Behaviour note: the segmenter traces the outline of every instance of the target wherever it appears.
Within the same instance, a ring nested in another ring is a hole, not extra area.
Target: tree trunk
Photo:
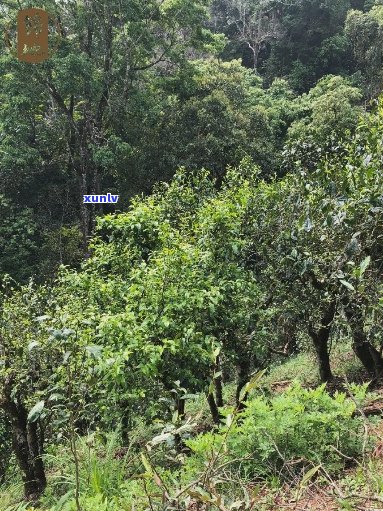
[[[253,67],[254,73],[257,73],[258,57],[260,49],[258,44],[254,42],[248,42],[248,46],[252,52],[253,56]]]
[[[177,412],[177,420],[182,422],[185,418],[185,400],[183,399],[178,398],[175,405],[175,412]],[[174,438],[177,449],[180,450],[185,446],[180,435],[181,434],[176,434]]]
[[[319,335],[314,332],[311,336],[312,338],[316,353],[319,366],[320,381],[323,383],[330,381],[333,377],[330,362],[328,350],[328,336],[324,335]]]
[[[218,407],[222,407],[224,406],[223,397],[223,393],[222,376],[220,375],[214,379],[215,392],[216,398],[216,402]]]
[[[236,407],[241,408],[242,406],[240,401],[244,402],[247,398],[246,394],[242,400],[240,400],[240,395],[243,388],[248,382],[250,377],[251,361],[251,354],[249,349],[247,345],[242,348],[244,349],[239,349],[237,356],[237,371],[238,375],[236,393]]]
[[[28,423],[27,418],[27,411],[23,404],[14,402],[9,393],[5,397],[1,404],[2,407],[10,421],[12,430],[12,446],[18,463],[22,473],[22,478],[24,486],[24,495],[27,500],[35,501],[42,494],[46,486],[46,479],[44,465],[42,458],[42,447],[39,440],[38,429],[37,423]]]
[[[178,415],[178,420],[184,420],[185,416],[185,399],[180,399],[180,397],[177,401],[175,409]]]
[[[223,397],[223,383],[221,365],[220,357],[219,354],[216,358],[214,368],[213,366],[214,375],[217,374],[217,376],[213,376],[213,380],[215,391],[215,398],[217,406],[218,407],[222,407],[224,406]]]
[[[42,492],[45,488],[47,483],[46,479],[45,470],[44,464],[42,458],[42,445],[40,444],[40,440],[38,428],[38,422],[27,424],[27,438],[30,455],[35,481],[36,479]]]
[[[211,414],[214,424],[219,424],[220,422],[220,415],[214,396],[212,392],[208,391],[207,396],[207,398]]]
[[[370,342],[355,341],[355,337],[353,333],[354,338],[353,349],[356,355],[362,363],[366,370],[373,376],[378,377],[383,374],[383,361],[380,354]]]
[[[364,328],[363,314],[359,305],[351,302],[345,305],[344,310],[352,333],[353,341],[353,349],[356,355],[370,375],[377,377],[382,376],[383,372],[383,360],[379,352],[368,340]]]
[[[320,379],[323,383],[330,381],[333,377],[331,369],[328,349],[328,345],[331,329],[331,324],[334,318],[336,310],[336,302],[334,301],[330,303],[321,320],[321,325],[319,330],[315,330],[313,326],[309,325],[308,331],[313,342],[317,357],[319,367]]]

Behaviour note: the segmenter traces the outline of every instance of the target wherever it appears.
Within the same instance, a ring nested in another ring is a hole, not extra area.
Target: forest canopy
[[[0,270],[25,283],[31,275],[43,280],[52,277],[60,264],[78,264],[94,231],[96,216],[113,211],[113,206],[84,207],[81,196],[93,193],[119,193],[118,210],[124,210],[136,194],[149,194],[156,181],[169,180],[180,166],[195,169],[206,168],[221,180],[228,165],[237,166],[244,157],[251,157],[266,176],[283,175],[285,167],[284,147],[293,142],[328,147],[333,133],[342,136],[347,129],[354,130],[360,111],[381,91],[382,37],[380,33],[383,6],[370,1],[245,0],[215,1],[139,2],[128,0],[112,2],[71,0],[45,2],[44,6],[60,21],[61,43],[57,52],[47,61],[35,66],[17,61],[4,43],[1,54],[0,169],[0,194],[7,205],[0,226],[20,247],[20,254],[14,256],[14,269],[8,264],[9,250],[0,261]],[[1,29],[11,26],[22,3],[7,1],[1,5]],[[21,213],[30,215],[28,240],[19,239],[17,218]],[[24,270],[18,269],[20,260]]]
[[[383,95],[383,2],[354,0],[148,0],[53,0],[33,3],[48,10],[57,22],[61,42],[55,54],[40,64],[21,63],[4,43],[0,59],[0,511],[241,510],[287,510],[289,501],[312,510],[319,494],[345,509],[369,509],[371,502],[382,504],[381,437],[383,354]],[[0,7],[0,30],[9,29],[26,2],[4,1]],[[83,196],[109,193],[119,196],[118,205],[85,203]]]

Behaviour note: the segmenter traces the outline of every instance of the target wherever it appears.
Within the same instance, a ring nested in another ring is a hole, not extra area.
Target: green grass
[[[4,483],[3,487],[0,490],[0,511],[5,511],[12,508],[17,503],[21,501],[23,493],[23,488],[21,483]]]
[[[320,384],[317,361],[314,352],[304,352],[272,366],[268,375],[263,378],[263,387],[271,392],[278,392],[284,389],[291,381],[298,380],[304,386],[312,387]],[[351,342],[336,342],[332,345],[330,353],[330,361],[334,377],[344,380],[360,382],[367,377],[363,368],[360,362],[352,351]]]

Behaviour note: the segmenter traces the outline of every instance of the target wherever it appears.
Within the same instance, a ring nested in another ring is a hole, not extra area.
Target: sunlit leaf
[[[45,402],[43,401],[39,401],[30,411],[27,418],[28,422],[32,423],[38,420],[41,415],[42,411],[43,411],[45,406]]]

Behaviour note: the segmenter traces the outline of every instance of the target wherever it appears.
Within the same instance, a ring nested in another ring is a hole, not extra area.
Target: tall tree
[[[39,106],[39,119],[35,118],[36,104],[31,112],[35,124],[25,126],[26,143],[30,152],[34,150],[40,158],[52,142],[50,129],[46,133],[48,140],[42,135],[47,127],[54,127],[53,134],[57,136],[60,149],[54,153],[59,172],[70,179],[70,193],[77,195],[76,205],[80,215],[84,249],[95,224],[95,205],[84,205],[82,195],[100,193],[108,182],[108,165],[106,160],[112,150],[111,137],[116,142],[125,141],[122,133],[116,134],[117,127],[125,131],[129,123],[129,99],[138,86],[140,73],[152,69],[171,76],[173,66],[185,61],[187,49],[193,46],[200,47],[209,35],[200,29],[207,12],[207,0],[181,0],[176,2],[153,0],[143,3],[136,0],[111,1],[101,0],[71,0],[43,3],[60,21],[63,40],[59,50],[54,57],[42,64],[30,65],[11,61],[9,56],[3,59],[3,69],[8,72],[11,87],[16,81],[22,90],[26,89]],[[16,16],[16,7],[9,3],[8,16]],[[42,6],[43,2],[37,2],[36,6]]]
[[[382,91],[383,75],[383,5],[373,7],[370,11],[365,13],[355,10],[349,11],[346,22],[345,31],[351,43],[352,49],[358,68],[363,74],[366,93],[369,98],[375,97]]]

